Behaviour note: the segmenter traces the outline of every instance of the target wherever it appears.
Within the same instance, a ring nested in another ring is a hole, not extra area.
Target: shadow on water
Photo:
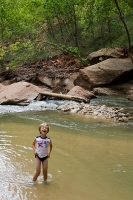
[[[132,200],[133,194],[132,186],[133,184],[133,156],[132,152],[133,146],[133,124],[116,123],[112,121],[73,114],[62,113],[58,111],[44,109],[43,111],[35,110],[30,108],[30,109],[17,112],[4,112],[5,114],[0,114],[0,174],[0,199],[11,200],[41,200],[45,199],[58,200],[74,199],[79,200],[86,200],[90,199],[95,200],[126,200],[124,199]],[[49,123],[50,127],[49,137],[51,137],[53,144],[53,149],[49,163],[49,184],[45,185],[42,180],[42,173],[39,177],[37,182],[34,186],[29,184],[34,173],[34,157],[31,145],[34,138],[38,133],[38,125],[43,122]],[[128,108],[127,104],[121,101],[121,105]],[[98,101],[104,103],[102,99]],[[104,102],[107,100],[104,97]],[[54,108],[53,101],[52,104]]]

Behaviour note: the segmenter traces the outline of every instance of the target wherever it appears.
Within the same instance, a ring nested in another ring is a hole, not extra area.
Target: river
[[[95,118],[87,116],[83,116],[76,114],[63,113],[55,110],[56,106],[65,102],[60,101],[48,101],[44,102],[34,102],[27,107],[17,106],[0,106],[0,191],[0,199],[9,200],[83,200],[133,200],[133,123],[117,123],[113,121],[99,118]],[[50,126],[50,131],[47,135],[52,139],[53,145],[53,150],[49,159],[49,165],[48,174],[49,184],[44,184],[42,174],[39,177],[37,182],[34,186],[29,184],[34,173],[35,167],[33,151],[31,147],[32,142],[35,136],[39,134],[38,129],[39,124],[46,121]],[[95,99],[93,103],[103,103],[110,106],[118,106],[123,107],[133,115],[133,102],[127,100],[123,98],[114,98],[102,97],[98,99]]]

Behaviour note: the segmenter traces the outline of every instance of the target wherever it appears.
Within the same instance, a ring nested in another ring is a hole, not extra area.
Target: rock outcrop
[[[3,90],[0,93],[0,104],[11,105],[28,105],[32,100],[36,99],[38,95],[41,90],[40,88],[34,85],[27,82],[17,82],[19,83],[14,83],[10,85],[6,86],[3,86]]]
[[[79,75],[75,80],[74,83],[76,85],[83,87],[84,89],[91,90],[96,87],[105,86],[107,87],[107,85],[122,83],[126,82],[126,81],[131,79],[132,76],[133,78],[133,64],[130,60],[120,59],[114,59],[110,58],[95,65],[90,66],[80,70]]]

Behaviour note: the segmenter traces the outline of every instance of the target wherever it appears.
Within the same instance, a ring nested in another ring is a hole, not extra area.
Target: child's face
[[[46,136],[48,132],[48,127],[46,126],[41,126],[40,130],[40,134],[43,136]]]

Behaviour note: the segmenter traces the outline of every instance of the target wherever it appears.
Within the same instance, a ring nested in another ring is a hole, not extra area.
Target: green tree
[[[16,62],[16,64],[27,60],[31,62],[36,59],[40,59],[45,56],[53,52],[53,48],[57,48],[63,51],[67,51],[77,55],[81,60],[81,54],[87,54],[94,50],[109,46],[123,46],[128,48],[131,55],[131,48],[133,44],[133,29],[132,25],[133,17],[133,1],[131,0],[92,0],[65,0],[61,1],[57,0],[18,0],[0,0],[0,44],[2,48],[0,50],[0,63],[8,62]]]

